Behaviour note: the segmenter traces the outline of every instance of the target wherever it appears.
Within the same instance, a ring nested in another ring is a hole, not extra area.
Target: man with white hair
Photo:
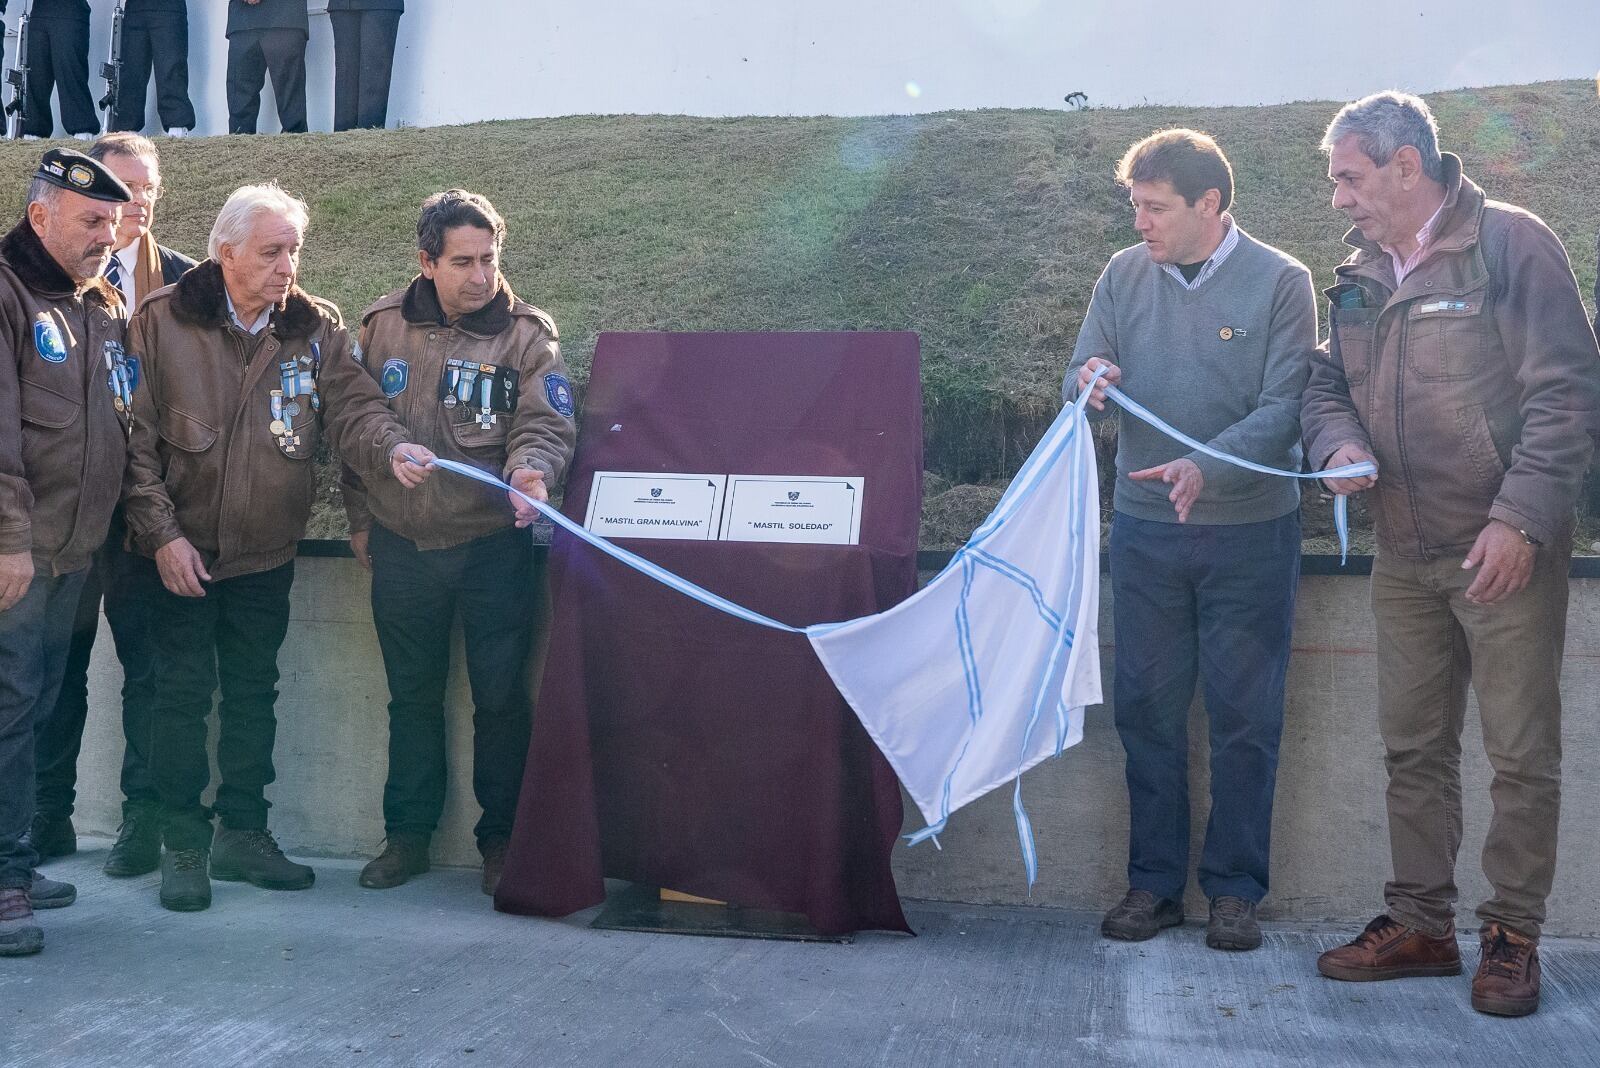
[[[274,185],[241,187],[227,200],[210,234],[208,258],[177,283],[148,297],[129,327],[129,346],[144,358],[144,386],[136,397],[125,494],[128,521],[138,550],[154,558],[164,588],[155,605],[158,657],[149,770],[161,810],[161,905],[184,912],[210,906],[210,878],[247,881],[267,889],[294,890],[312,886],[313,870],[286,859],[268,830],[264,787],[272,781],[278,650],[287,633],[294,557],[315,495],[314,454],[324,434],[350,466],[372,481],[395,479],[409,488],[425,480],[433,454],[408,442],[378,386],[351,358],[350,339],[334,306],[304,293],[295,283],[308,214],[305,204]],[[212,811],[200,803],[209,779],[205,720],[220,686],[219,786]]]
[[[1322,954],[1317,967],[1331,979],[1358,981],[1458,974],[1455,863],[1462,832],[1460,760],[1468,681],[1478,696],[1484,746],[1493,769],[1491,818],[1481,860],[1493,894],[1479,906],[1481,956],[1470,999],[1478,1011],[1517,1017],[1537,1010],[1540,993],[1539,938],[1554,875],[1560,800],[1561,726],[1560,672],[1566,621],[1574,503],[1583,484],[1600,397],[1600,355],[1565,252],[1556,236],[1531,212],[1491,200],[1463,174],[1460,158],[1439,151],[1436,124],[1424,100],[1386,91],[1348,105],[1335,116],[1324,137],[1335,206],[1354,224],[1344,239],[1354,248],[1329,290],[1331,343],[1312,367],[1301,416],[1307,456],[1317,470],[1375,459],[1376,477],[1327,480],[1334,493],[1370,490],[1377,537],[1371,584],[1378,650],[1378,720],[1389,778],[1386,800],[1394,875],[1384,890],[1386,909],[1350,943]]]
[[[41,714],[52,707],[61,681],[75,610],[92,554],[105,539],[124,468],[126,406],[136,378],[123,348],[126,318],[120,301],[100,277],[110,254],[121,205],[129,201],[128,189],[97,162],[76,152],[54,149],[44,154],[30,189],[25,218],[0,239],[0,956],[37,953],[44,937],[33,919],[33,908],[72,904],[75,888],[35,877],[35,850],[26,835],[35,804],[35,729]]]

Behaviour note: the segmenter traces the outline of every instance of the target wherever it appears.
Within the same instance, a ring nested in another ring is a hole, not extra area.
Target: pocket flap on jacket
[[[20,408],[23,421],[48,429],[59,430],[70,426],[77,420],[81,406],[80,402],[39,383],[23,379],[20,383]]]
[[[180,450],[191,452],[203,452],[215,444],[219,432],[202,421],[169,405],[163,405],[159,416],[159,433],[161,438]]]

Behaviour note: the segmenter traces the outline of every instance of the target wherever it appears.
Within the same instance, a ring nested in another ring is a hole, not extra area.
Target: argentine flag
[[[912,842],[937,835],[954,811],[1009,781],[1014,781],[1013,804],[1030,886],[1038,872],[1032,833],[1021,799],[1021,774],[1082,739],[1084,708],[1102,700],[1098,639],[1099,531],[1098,480],[1091,434],[1080,401],[1064,409],[991,514],[936,578],[911,598],[876,616],[806,628],[806,634],[836,685],[890,763],[929,825]]]

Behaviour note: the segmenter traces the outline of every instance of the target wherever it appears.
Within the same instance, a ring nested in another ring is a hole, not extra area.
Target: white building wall
[[[634,0],[410,0],[400,30],[389,122],[422,125],[583,113],[794,114],[880,114],[991,107],[1062,107],[1066,94],[1083,91],[1094,106],[1262,104],[1302,99],[1346,99],[1389,85],[1418,91],[1593,76],[1600,67],[1600,20],[1593,0],[1466,0],[1352,0],[1326,5],[1261,0],[812,0]],[[191,0],[191,83],[202,134],[225,131],[225,0]],[[309,0],[313,14],[309,58],[309,111],[313,129],[331,128],[332,44],[324,0]],[[103,61],[112,0],[95,0],[91,70]],[[271,102],[263,108],[263,131],[277,127]]]

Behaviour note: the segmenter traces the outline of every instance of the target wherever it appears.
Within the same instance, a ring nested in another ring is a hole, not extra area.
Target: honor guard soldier
[[[483,891],[493,894],[503,865],[529,741],[530,701],[525,670],[534,630],[536,591],[529,525],[538,514],[525,503],[463,478],[437,478],[403,499],[392,482],[366,483],[347,470],[344,487],[355,553],[372,572],[372,608],[390,691],[389,766],[383,801],[387,846],[360,874],[361,886],[387,889],[429,869],[429,840],[442,813],[447,780],[444,705],[453,616],[460,610],[474,711],[473,789],[483,813],[474,831],[483,860]],[[550,316],[517,298],[498,269],[505,224],[487,198],[455,188],[426,199],[418,223],[420,275],[364,312],[359,359],[413,439],[450,459],[495,472],[531,498],[543,501],[568,464],[575,439],[572,392]]]
[[[23,129],[25,139],[49,138],[55,128],[50,104],[53,88],[58,93],[62,125],[68,134],[86,141],[101,131],[89,85],[89,63],[90,9],[87,0],[33,0],[28,30],[26,108]]]
[[[188,88],[188,17],[186,0],[127,0],[122,31],[121,71],[114,106],[112,128],[118,131],[138,131],[145,127],[147,88],[154,74],[159,122],[169,136],[182,137],[195,127],[196,119]]]
[[[113,515],[110,537],[95,556],[81,595],[60,694],[38,733],[36,811],[31,832],[33,845],[41,860],[74,853],[77,841],[72,824],[77,765],[88,708],[87,672],[98,629],[102,601],[123,674],[121,695],[124,747],[120,784],[124,795],[122,828],[104,864],[105,873],[118,878],[152,872],[159,863],[159,833],[155,817],[155,796],[149,778],[150,686],[153,662],[151,611],[162,586],[152,561],[125,548],[126,524],[121,507]],[[157,149],[149,139],[130,133],[111,133],[98,138],[88,153],[126,185],[134,199],[123,208],[115,246],[103,278],[119,290],[130,312],[153,291],[174,282],[195,265],[193,259],[158,244],[151,232],[155,207],[162,190]]]
[[[399,22],[404,10],[404,0],[326,0],[333,32],[335,53],[334,131],[357,128],[383,129],[386,123],[392,68]]]
[[[78,602],[92,554],[104,542],[123,476],[130,401],[138,385],[138,369],[124,350],[126,315],[117,294],[101,277],[115,239],[119,208],[131,198],[125,186],[96,161],[76,152],[54,149],[45,154],[29,188],[26,217],[0,240],[0,956],[38,952],[44,942],[32,908],[71,905],[75,888],[39,877],[28,831],[35,803],[35,730],[59,688]]]
[[[255,134],[265,78],[270,72],[281,128],[286,133],[307,132],[305,52],[310,31],[306,0],[229,0],[226,30],[228,49],[226,84],[230,133]]]
[[[324,434],[346,462],[377,485],[421,483],[433,454],[404,442],[404,430],[390,413],[381,389],[353,363],[337,309],[299,289],[294,282],[308,214],[305,205],[273,184],[237,189],[223,206],[209,237],[209,260],[145,300],[130,326],[130,345],[146,358],[129,447],[126,511],[137,549],[155,559],[163,586],[154,611],[158,653],[151,735],[151,780],[159,799],[163,842],[160,902],[170,910],[203,910],[211,901],[209,876],[283,890],[308,888],[314,871],[285,858],[268,829],[264,787],[272,781],[278,650],[287,632],[296,545],[304,534],[315,493],[314,454]],[[220,683],[216,833],[201,798],[210,778],[205,722]]]

